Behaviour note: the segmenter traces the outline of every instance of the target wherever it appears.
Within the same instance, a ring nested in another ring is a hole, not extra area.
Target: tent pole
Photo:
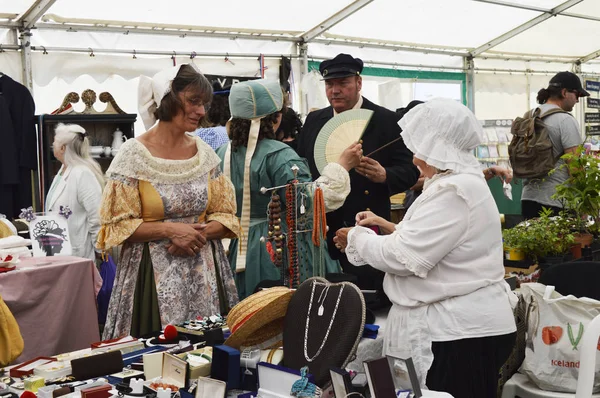
[[[471,51],[471,55],[475,57],[504,42],[537,25],[554,16],[558,15],[568,9],[582,2],[584,0],[568,0],[563,3],[546,12],[515,28],[510,31],[503,34],[479,47]]]
[[[19,37],[21,48],[22,72],[22,76],[23,84],[28,88],[33,96],[32,66],[31,57],[31,38],[32,34],[29,28],[27,28],[22,30]]]
[[[121,54],[132,55],[135,53],[137,56],[142,55],[157,55],[172,56],[174,51],[142,50],[109,49],[85,48],[67,47],[31,46],[31,51],[62,52],[85,53],[89,54],[92,50],[94,54],[112,54],[116,55]],[[189,57],[193,55],[195,57],[206,57],[223,58],[225,55],[232,59],[237,58],[247,58],[256,59],[258,55],[257,53],[238,53],[240,54],[221,52],[217,52],[205,53],[192,51],[182,52],[177,51],[177,56],[185,56]],[[282,54],[262,54],[266,58],[275,58],[280,59]],[[296,56],[291,56],[295,58]]]
[[[585,122],[585,115],[586,101],[583,97],[581,102],[580,100],[580,105],[577,111],[577,118],[581,127],[581,133],[583,141],[585,141],[587,129]],[[582,67],[580,62],[575,62],[572,69],[575,74],[580,78],[585,89],[585,82],[582,75]]]
[[[474,113],[475,111],[475,104],[474,73],[475,68],[474,61],[473,57],[463,57],[464,69],[466,72],[466,96],[467,94],[466,102],[469,109]]]
[[[300,99],[300,109],[301,117],[305,117],[308,113],[308,109],[307,96],[304,92],[302,83],[305,77],[308,73],[308,45],[305,43],[298,45],[299,56],[300,64],[300,83],[299,87]]]
[[[332,27],[346,19],[370,3],[375,0],[355,0],[350,4],[314,27],[303,33],[300,36],[302,43],[307,43],[324,33]]]
[[[526,79],[526,93],[527,109],[530,110],[531,98],[531,77],[530,73],[525,73]],[[526,65],[529,66],[529,63]]]

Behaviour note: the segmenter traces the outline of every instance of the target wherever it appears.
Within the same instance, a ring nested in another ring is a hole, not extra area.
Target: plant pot
[[[583,250],[582,255],[584,251],[587,255],[586,260],[589,261],[600,261],[600,239],[597,237],[595,237],[591,245]]]
[[[589,233],[578,233],[574,234],[574,239],[575,243],[580,243],[583,248],[591,246],[593,241],[593,235]]]
[[[506,247],[504,249],[505,260],[516,261],[521,261],[525,259],[525,254],[524,250]]]
[[[570,253],[572,254],[573,258],[574,259],[578,259],[582,258],[582,247],[581,243],[575,242],[570,248]]]
[[[569,254],[551,256],[541,257],[538,258],[538,264],[539,268],[543,271],[548,268],[555,265],[565,263],[574,259],[571,253],[567,253]]]

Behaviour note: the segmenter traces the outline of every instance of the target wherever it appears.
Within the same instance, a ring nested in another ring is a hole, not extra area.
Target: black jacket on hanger
[[[37,136],[34,121],[35,103],[29,90],[24,86],[6,75],[0,75],[0,153],[2,170],[0,170],[0,213],[5,214],[10,219],[18,217],[21,208],[32,206],[32,194],[31,171],[37,169]]]

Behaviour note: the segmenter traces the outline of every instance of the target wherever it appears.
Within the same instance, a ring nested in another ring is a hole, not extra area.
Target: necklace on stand
[[[325,241],[327,232],[326,217],[326,210],[325,208],[323,192],[321,188],[317,186],[314,192],[313,203],[313,222],[312,243],[318,248],[319,258],[318,267],[313,254],[313,275],[325,276],[325,269],[323,265],[323,256],[324,246],[323,242]]]
[[[268,206],[268,238],[266,246],[271,258],[271,260],[277,267],[281,267],[283,263],[283,256],[284,236],[281,229],[281,204],[279,195],[277,195],[276,191],[273,191],[270,202]],[[273,247],[272,240],[274,242],[275,250]]]
[[[299,267],[297,247],[297,225],[296,192],[296,186],[298,182],[296,179],[286,186],[286,222],[288,229],[287,244],[289,265],[288,269],[289,281],[289,288],[297,288],[299,284]]]
[[[326,343],[338,310],[341,298],[345,285],[342,283],[337,299],[332,316],[329,323],[325,336],[320,346],[314,356],[308,356],[308,337],[310,317],[314,296],[316,286],[316,282],[313,282],[312,289],[307,316],[304,340],[304,356],[307,362],[313,362],[320,354]],[[327,296],[330,285],[327,285],[320,294],[318,301],[318,306],[317,314],[320,318],[324,312],[324,303]]]

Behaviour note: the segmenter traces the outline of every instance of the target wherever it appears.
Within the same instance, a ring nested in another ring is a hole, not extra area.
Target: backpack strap
[[[544,113],[539,115],[539,117],[543,119],[544,118],[553,114],[564,113],[568,114],[572,116],[570,113],[560,108],[553,108]]]

